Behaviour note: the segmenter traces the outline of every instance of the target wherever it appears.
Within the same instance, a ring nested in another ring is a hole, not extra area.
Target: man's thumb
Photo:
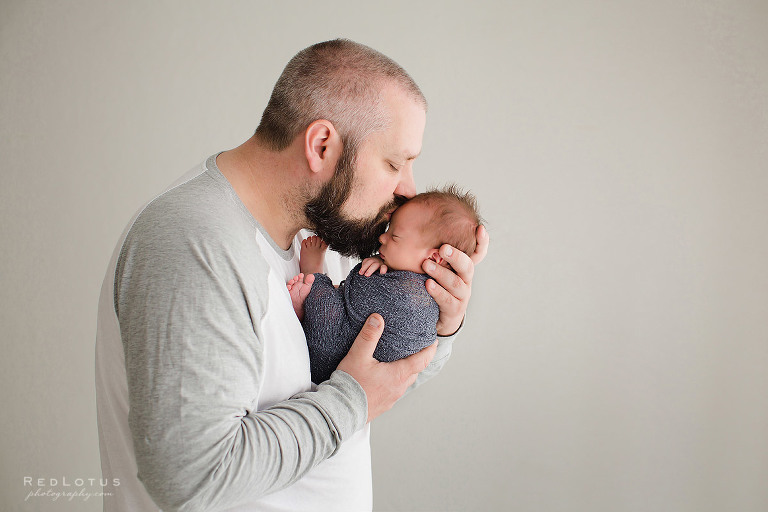
[[[384,328],[384,322],[382,316],[376,313],[372,313],[368,318],[362,328],[349,352],[356,352],[360,355],[366,355],[372,357]]]

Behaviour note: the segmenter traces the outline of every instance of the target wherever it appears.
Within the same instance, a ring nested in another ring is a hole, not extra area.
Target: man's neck
[[[284,249],[288,249],[297,233],[305,223],[303,208],[305,200],[299,192],[302,187],[296,185],[298,180],[295,171],[296,163],[291,160],[291,151],[275,152],[261,146],[253,136],[240,146],[220,154],[216,159],[217,166],[251,214],[264,228],[277,245]]]

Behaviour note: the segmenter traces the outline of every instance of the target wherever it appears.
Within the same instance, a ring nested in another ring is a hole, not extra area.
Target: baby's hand
[[[387,267],[381,258],[374,256],[363,260],[361,267],[359,271],[359,275],[370,276],[378,270],[379,270],[380,274],[385,274],[387,271]]]

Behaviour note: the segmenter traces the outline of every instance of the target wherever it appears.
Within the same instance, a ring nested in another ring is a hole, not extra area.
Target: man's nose
[[[401,172],[401,178],[393,194],[410,198],[416,195],[416,189],[413,174],[412,163],[409,162]]]

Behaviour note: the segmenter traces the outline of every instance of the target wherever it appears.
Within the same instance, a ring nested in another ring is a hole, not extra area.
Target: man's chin
[[[361,260],[372,256],[376,252],[376,247],[372,248],[357,246],[353,247],[342,245],[328,244],[328,248],[346,257],[357,258]]]
[[[314,230],[328,245],[330,249],[344,256],[363,259],[372,256],[379,247],[379,237],[385,232],[389,222],[389,218],[394,210],[393,205],[389,205],[378,212],[374,218],[363,220],[345,218],[338,210],[327,205],[321,215],[312,215],[312,210],[307,211],[307,218],[316,226]]]
[[[326,242],[331,249],[345,256],[364,259],[373,255],[379,248],[379,238],[386,230],[387,223],[385,222],[364,230],[354,229],[346,230],[337,236],[328,235]]]

